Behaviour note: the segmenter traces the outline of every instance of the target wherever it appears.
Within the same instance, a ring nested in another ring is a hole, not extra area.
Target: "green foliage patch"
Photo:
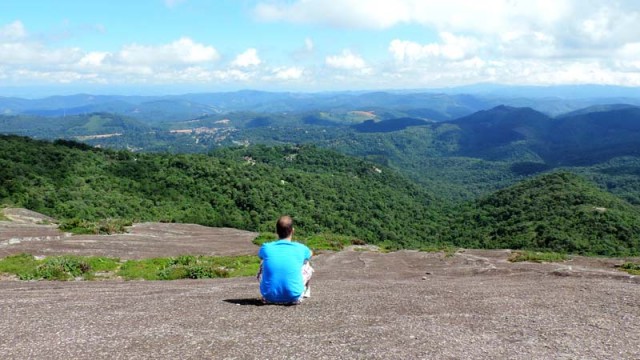
[[[185,255],[181,256],[168,258],[156,258],[140,260],[127,260],[118,271],[118,276],[128,280],[135,280],[139,279],[150,280],[200,279],[219,278],[246,276],[252,276],[257,273],[259,266],[259,259],[255,256],[198,256]]]
[[[450,257],[454,255],[459,249],[459,248],[454,246],[450,244],[435,244],[431,245],[425,246],[419,248],[419,251],[428,252],[442,252],[444,253],[446,257]]]
[[[325,233],[321,234],[317,234],[309,236],[305,238],[295,240],[309,247],[312,251],[316,252],[325,250],[332,251],[339,251],[350,245],[365,245],[366,243],[362,240],[352,236],[348,236]],[[277,237],[274,233],[262,232],[253,241],[253,243],[259,246],[266,242],[277,241]]]
[[[103,257],[83,257],[70,255],[49,257],[39,260],[29,254],[19,254],[0,259],[0,273],[7,273],[16,275],[20,280],[58,280],[63,281],[81,278],[85,280],[92,280],[98,278],[112,278],[118,276],[127,280],[134,280],[138,279],[153,280],[196,279],[249,276],[253,276],[257,273],[259,266],[259,259],[255,256],[200,256],[184,255],[176,257],[129,260],[122,263],[119,259]]]
[[[548,262],[560,262],[568,260],[569,258],[567,254],[552,252],[521,251],[516,251],[511,254],[508,260],[511,262],[535,262],[539,263]]]
[[[91,221],[75,218],[63,220],[58,227],[62,230],[70,232],[74,234],[110,234],[123,233],[126,231],[126,227],[132,225],[132,221],[123,219],[106,219],[98,221]]]
[[[625,271],[632,275],[640,275],[640,264],[636,263],[628,262],[619,267],[623,271]]]
[[[544,175],[522,182],[476,201],[465,204],[450,219],[447,228],[443,230],[442,240],[460,247],[473,248],[508,249],[522,249],[551,252],[574,253],[586,255],[631,256],[640,253],[640,210],[620,199],[599,189],[579,176],[563,172]]]
[[[33,277],[34,272],[39,263],[31,254],[20,254],[8,256],[0,260],[0,273],[6,273],[16,275],[21,279],[28,279]]]
[[[0,136],[0,202],[15,204],[59,219],[64,230],[79,233],[107,233],[120,232],[131,222],[151,221],[191,223],[217,227],[229,227],[260,232],[272,230],[274,220],[282,214],[290,214],[294,219],[298,235],[303,237],[320,233],[332,233],[356,237],[371,243],[390,241],[406,246],[417,246],[435,235],[440,208],[427,191],[391,170],[360,160],[311,146],[250,147],[221,149],[208,155],[198,154],[136,153],[97,149],[70,141],[51,143],[12,136]]]
[[[19,254],[0,259],[0,273],[8,273],[16,275],[22,280],[67,280],[81,277],[85,279],[93,279],[96,272],[108,272],[113,271],[119,266],[119,260],[105,257],[82,257],[69,255],[50,257],[39,260],[29,254]]]
[[[346,247],[352,245],[363,245],[366,243],[364,241],[355,237],[331,234],[319,234],[308,237],[300,242],[308,246],[312,250],[316,252],[326,250],[334,251],[338,251],[342,250]]]

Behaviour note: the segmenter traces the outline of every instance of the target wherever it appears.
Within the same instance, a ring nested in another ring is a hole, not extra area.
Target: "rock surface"
[[[613,267],[624,260],[575,257],[572,261],[552,264],[508,263],[509,251],[464,250],[452,255],[406,251],[384,254],[371,251],[323,252],[314,258],[315,275],[312,281],[312,296],[299,306],[260,305],[255,278],[166,281],[108,281],[44,282],[0,281],[0,359],[46,358],[51,359],[209,358],[222,359],[516,359],[640,359],[640,279],[618,271]],[[232,254],[256,252],[250,234],[231,229],[211,229],[173,224],[146,224],[133,227],[146,235],[121,235],[90,238],[101,245],[77,246],[66,238],[5,244],[0,247],[2,254],[27,251],[36,253],[39,245],[45,255],[102,251],[101,255],[144,257],[182,253]],[[130,251],[125,240],[136,238],[135,251]],[[6,222],[0,222],[0,241],[4,241],[4,234]]]

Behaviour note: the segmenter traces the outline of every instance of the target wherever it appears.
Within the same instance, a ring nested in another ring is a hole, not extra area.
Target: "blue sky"
[[[435,88],[483,83],[525,85],[596,84],[640,86],[640,2],[633,0],[607,1],[583,0],[478,0],[192,0],[0,0],[0,88],[18,93],[40,88],[55,92],[87,91],[96,93],[162,91],[166,92],[248,90],[307,91]]]

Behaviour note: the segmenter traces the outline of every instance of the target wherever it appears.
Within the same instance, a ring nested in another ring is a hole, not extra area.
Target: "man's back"
[[[298,301],[304,292],[305,286],[302,274],[302,268],[306,260],[310,260],[311,252],[305,245],[287,240],[280,240],[278,241],[263,244],[259,251],[258,255],[262,261],[262,271],[260,285],[260,290],[264,299],[270,302],[285,303]]]

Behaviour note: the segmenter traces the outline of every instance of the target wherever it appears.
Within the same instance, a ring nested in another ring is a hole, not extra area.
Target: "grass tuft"
[[[308,246],[311,250],[316,251],[322,251],[326,250],[333,251],[338,251],[343,250],[346,246],[355,245],[364,245],[365,242],[357,238],[351,236],[347,236],[331,234],[317,234],[300,241],[302,243]]]
[[[253,276],[257,273],[259,266],[259,259],[255,256],[200,256],[184,255],[176,257],[135,260],[129,260],[123,263],[119,259],[102,257],[59,256],[38,260],[29,254],[19,254],[0,259],[0,273],[7,273],[16,275],[20,280],[56,280],[63,281],[81,278],[87,280],[93,280],[97,278],[96,273],[101,273],[99,278],[106,278],[118,276],[128,280],[140,279],[153,280],[196,279]]]
[[[70,232],[77,235],[82,234],[114,234],[126,232],[126,227],[132,225],[131,220],[117,219],[108,219],[97,221],[89,221],[82,219],[75,218],[62,221],[59,226],[61,230]]]
[[[640,264],[628,262],[619,267],[620,270],[625,271],[630,274],[633,275],[640,275]]]
[[[568,255],[562,253],[550,252],[521,251],[514,251],[508,260],[511,262],[534,262],[538,263],[549,262],[560,262],[565,261],[569,259]]]
[[[259,266],[259,259],[255,256],[199,256],[183,255],[178,257],[168,258],[158,258],[139,260],[130,260],[125,262],[117,273],[124,279],[131,280],[141,279],[148,280],[202,279],[248,276],[252,276],[257,273]]]
[[[339,251],[350,245],[367,245],[364,241],[355,237],[332,234],[316,234],[300,240],[295,240],[307,246],[314,251]],[[253,241],[253,243],[259,246],[267,242],[276,241],[277,237],[274,233],[262,232]]]
[[[449,244],[433,244],[435,245],[431,245],[425,246],[420,248],[419,251],[426,252],[443,252],[445,255],[445,257],[451,257],[460,249]]]

